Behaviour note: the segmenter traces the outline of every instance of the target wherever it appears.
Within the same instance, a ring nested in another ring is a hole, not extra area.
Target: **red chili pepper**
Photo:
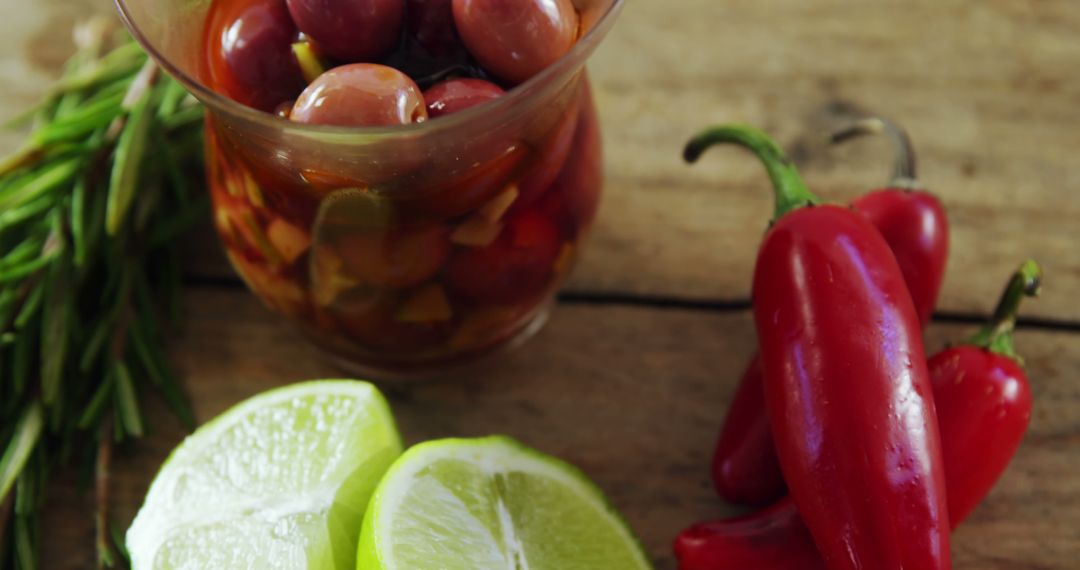
[[[726,414],[714,452],[711,467],[713,484],[718,494],[727,501],[738,504],[756,506],[770,503],[785,495],[787,490],[776,452],[766,409],[763,377],[759,353],[755,352],[745,370]]]
[[[940,430],[951,528],[955,529],[987,494],[1013,456],[1026,430],[1031,415],[1031,398],[1029,385],[1013,346],[1012,334],[1020,301],[1023,296],[1036,296],[1040,289],[1041,269],[1030,259],[1019,268],[1006,288],[990,323],[965,344],[941,351],[928,361]],[[677,536],[674,547],[680,570],[718,570],[743,567],[761,570],[816,570],[824,567],[822,559],[791,498],[786,498],[766,510],[735,519],[697,523]]]
[[[882,235],[863,215],[843,207],[822,204],[806,189],[793,165],[780,148],[759,130],[738,126],[711,129],[690,142],[685,155],[692,162],[713,144],[735,143],[756,153],[773,181],[777,212],[759,250],[753,284],[753,305],[764,374],[767,407],[780,462],[793,499],[830,569],[899,569],[940,570],[950,568],[949,539],[940,443],[917,315],[897,263]]]
[[[928,324],[937,300],[944,274],[948,251],[948,225],[944,208],[936,197],[923,189],[916,176],[916,157],[909,138],[904,130],[890,121],[880,118],[869,118],[857,122],[852,127],[834,134],[831,140],[838,142],[866,134],[884,133],[893,141],[894,159],[894,171],[892,179],[887,187],[869,193],[855,200],[851,205],[868,218],[880,232],[895,256],[909,290],[921,323],[924,327]]]
[[[917,181],[915,154],[906,133],[890,121],[878,117],[858,121],[851,127],[833,135],[832,140],[836,143],[863,134],[885,133],[892,139],[895,156],[893,178],[887,187],[869,193],[856,200],[852,206],[867,217],[884,237],[897,260],[923,327],[927,325],[936,303],[945,270],[948,248],[948,226],[944,209],[937,198],[922,189]],[[733,503],[756,506],[772,503],[786,494],[787,489],[781,473],[766,413],[759,357],[755,353],[730,404],[713,455],[712,476],[718,495]]]
[[[785,499],[762,511],[738,518],[698,523],[681,532],[674,545],[679,570],[825,570],[825,564],[791,499]]]
[[[1029,383],[1014,347],[1012,335],[1020,302],[1023,296],[1037,296],[1041,286],[1041,268],[1032,260],[1027,260],[1015,273],[1004,291],[990,323],[964,344],[941,351],[928,361],[938,413],[948,495],[948,506],[953,528],[963,521],[986,495],[1002,473],[1015,453],[1029,424],[1031,413],[1031,396]]]

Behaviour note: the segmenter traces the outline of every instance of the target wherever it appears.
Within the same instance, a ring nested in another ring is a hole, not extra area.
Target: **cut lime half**
[[[391,468],[375,492],[362,528],[358,557],[358,570],[629,570],[650,568],[650,564],[625,522],[606,501],[601,491],[579,470],[566,463],[526,447],[507,437],[491,437],[472,440],[451,439],[423,443],[408,450]]]
[[[256,569],[261,570],[327,569],[354,568],[359,528],[372,492],[387,469],[401,453],[401,442],[386,401],[373,385],[354,381],[317,381],[288,386],[258,395],[232,408],[191,435],[167,459],[152,484],[145,501],[126,537],[134,570]]]

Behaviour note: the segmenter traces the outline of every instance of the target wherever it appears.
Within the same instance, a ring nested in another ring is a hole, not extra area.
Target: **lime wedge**
[[[507,437],[491,437],[472,440],[442,440],[420,444],[408,450],[391,468],[375,492],[364,522],[357,559],[359,570],[630,570],[651,568],[643,552],[624,521],[606,501],[601,491],[580,471],[566,463],[530,449]]]
[[[354,568],[358,534],[369,499],[383,474],[401,453],[401,442],[386,401],[373,385],[353,381],[320,381],[298,384],[267,392],[241,403],[196,431],[171,454],[154,480],[143,505],[126,536],[134,570],[262,569],[266,570]]]

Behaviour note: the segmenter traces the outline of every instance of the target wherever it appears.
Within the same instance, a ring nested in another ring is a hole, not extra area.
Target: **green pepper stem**
[[[1042,269],[1036,261],[1029,259],[1024,262],[1015,272],[1003,292],[996,308],[988,324],[971,337],[968,343],[1012,358],[1018,361],[1022,361],[1015,351],[1013,340],[1013,332],[1015,328],[1018,310],[1024,297],[1035,297],[1041,292]]]
[[[772,182],[776,201],[773,221],[778,220],[789,211],[805,206],[820,203],[819,199],[806,188],[794,164],[781,148],[763,132],[753,127],[742,125],[725,125],[707,129],[690,140],[684,150],[684,159],[690,163],[696,162],[708,147],[720,144],[736,144],[753,152],[763,164]]]
[[[850,139],[866,135],[872,135],[885,134],[890,140],[892,147],[894,160],[892,177],[888,184],[893,187],[912,189],[921,189],[922,185],[917,181],[917,159],[911,140],[907,132],[895,122],[883,117],[871,117],[858,120],[848,127],[834,133],[830,137],[830,142],[834,144],[841,143]]]

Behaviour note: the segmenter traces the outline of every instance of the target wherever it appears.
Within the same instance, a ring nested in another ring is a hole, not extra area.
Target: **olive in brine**
[[[458,32],[467,49],[486,70],[508,83],[516,84],[526,81],[556,61],[571,49],[579,35],[579,16],[570,0],[453,0],[452,5],[454,18]]]
[[[214,89],[243,104],[271,113],[282,102],[295,98],[304,88],[305,82],[291,46],[298,33],[283,0],[238,0],[226,2],[215,2],[208,14],[206,32],[208,81]]]
[[[289,11],[300,30],[312,39],[324,53],[336,59],[347,62],[371,62],[385,55],[393,49],[400,35],[404,18],[404,0],[287,0]]]
[[[326,71],[307,87],[296,101],[290,114],[290,119],[301,123],[346,126],[385,126],[402,125],[421,122],[427,119],[427,112],[421,90],[408,76],[393,68],[377,64],[349,64]]]

